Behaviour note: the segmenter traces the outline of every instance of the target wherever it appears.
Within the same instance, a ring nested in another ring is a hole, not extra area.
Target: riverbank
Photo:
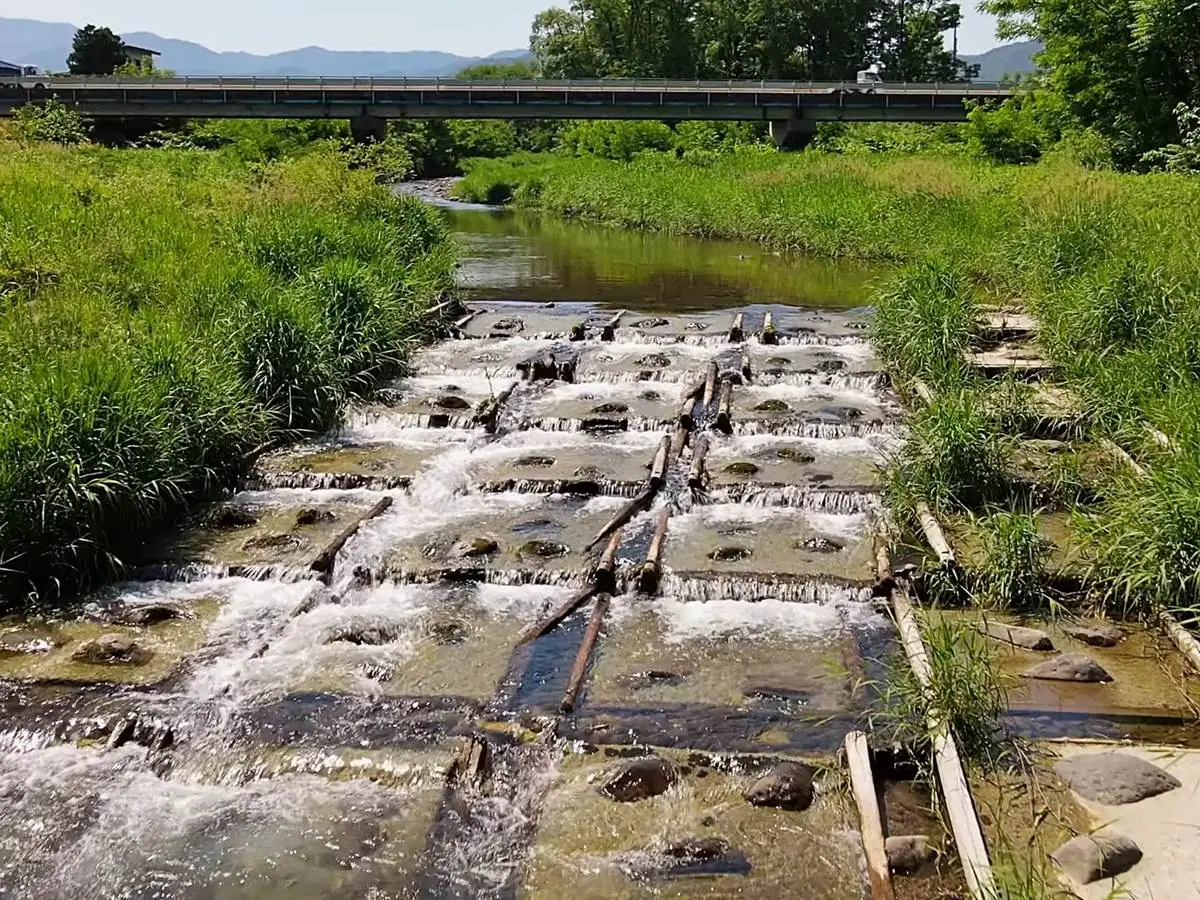
[[[345,404],[404,368],[407,348],[430,330],[423,314],[451,285],[452,249],[439,214],[415,201],[395,198],[366,172],[352,172],[330,151],[264,166],[245,164],[226,154],[167,150],[130,152],[0,144],[0,219],[7,233],[0,264],[0,407],[0,569],[9,573],[1,601],[52,600],[57,593],[117,575],[127,552],[182,513],[192,501],[233,483],[258,448],[331,427]]]
[[[957,154],[843,156],[746,151],[699,160],[649,153],[631,163],[547,155],[478,162],[457,188],[458,196],[475,200],[507,199],[517,207],[627,228],[742,239],[818,255],[895,261],[910,264],[878,287],[876,301],[883,309],[875,339],[901,389],[910,392],[915,381],[960,402],[935,404],[913,421],[916,434],[953,434],[962,425],[978,439],[952,447],[914,441],[901,498],[930,501],[945,511],[980,513],[987,504],[1016,502],[1017,497],[979,490],[978,477],[995,475],[1004,430],[1018,419],[1031,417],[1029,390],[1009,388],[992,406],[1009,405],[1008,417],[968,415],[985,407],[985,384],[961,360],[981,336],[983,315],[991,304],[1021,305],[1038,319],[1036,351],[1081,412],[1072,425],[1077,438],[1113,442],[1137,459],[1139,467],[1104,478],[1077,529],[1096,586],[1123,610],[1138,614],[1164,606],[1196,610],[1200,587],[1200,428],[1200,391],[1195,350],[1200,344],[1200,239],[1189,219],[1200,203],[1200,182],[1183,175],[1130,175],[1085,169],[1066,159],[1051,159],[1034,166],[996,166]]]

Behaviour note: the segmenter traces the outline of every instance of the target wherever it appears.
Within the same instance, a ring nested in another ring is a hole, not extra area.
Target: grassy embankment
[[[427,328],[421,314],[451,283],[452,252],[442,220],[418,202],[397,200],[366,173],[349,172],[331,151],[265,166],[249,165],[226,153],[66,149],[0,143],[0,603],[101,581],[119,572],[122,556],[197,499],[233,482],[257,447],[330,427],[350,400],[402,368],[407,348]]]
[[[1145,614],[1163,606],[1197,611],[1200,576],[1200,240],[1192,219],[1200,205],[1200,180],[1178,175],[1137,176],[1085,170],[1072,162],[1052,159],[1029,167],[996,166],[959,154],[844,156],[747,151],[696,164],[657,154],[626,164],[591,158],[533,156],[478,163],[459,188],[463,196],[478,200],[512,198],[516,205],[619,226],[759,241],[773,248],[906,263],[878,286],[876,345],[903,387],[918,376],[938,392],[938,401],[911,419],[913,437],[895,468],[891,494],[900,509],[920,498],[946,513],[980,513],[996,559],[989,591],[1005,603],[1039,598],[1021,597],[1047,554],[1031,527],[1030,508],[1048,503],[1074,510],[1093,586],[1110,606],[1126,614]],[[1083,463],[1075,456],[1036,491],[1009,478],[1012,428],[1028,410],[1019,384],[987,384],[960,365],[960,354],[977,330],[981,304],[1013,299],[1023,302],[1042,321],[1041,345],[1085,406],[1079,437],[1111,438],[1134,455],[1148,472],[1144,477],[1118,467],[1099,478],[1098,501],[1077,510]],[[1171,438],[1169,450],[1151,440],[1148,424]]]

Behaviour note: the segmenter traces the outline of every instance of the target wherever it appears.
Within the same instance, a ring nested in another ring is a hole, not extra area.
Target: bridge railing
[[[374,90],[394,88],[427,90],[532,91],[619,91],[672,93],[691,91],[741,93],[854,91],[869,88],[879,93],[948,94],[960,95],[1009,93],[1009,86],[996,82],[909,83],[899,82],[865,86],[852,81],[690,81],[666,79],[460,79],[435,77],[305,76],[218,76],[163,78],[132,78],[117,76],[40,77],[21,81],[62,88],[213,89],[314,90]]]

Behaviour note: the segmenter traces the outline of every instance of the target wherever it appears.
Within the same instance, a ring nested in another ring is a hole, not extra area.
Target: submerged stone
[[[685,327],[685,331],[705,331],[710,327],[710,323],[695,320],[691,320]]]
[[[146,627],[168,621],[191,618],[191,612],[181,605],[169,603],[149,603],[125,606],[117,610],[109,617],[114,624],[139,627]]]
[[[723,562],[730,562],[744,560],[749,558],[753,555],[751,549],[738,546],[723,546],[715,549],[709,554],[709,558],[714,561]]]
[[[786,413],[791,411],[791,408],[786,402],[776,399],[769,399],[760,402],[752,408],[756,412]]]
[[[469,630],[463,622],[456,620],[433,622],[429,627],[429,633],[434,642],[441,646],[449,646],[463,644],[469,635]]]
[[[22,628],[0,633],[0,658],[7,656],[34,655],[49,652],[63,645],[61,639],[49,631]]]
[[[664,354],[650,354],[638,360],[635,365],[640,368],[664,368],[668,367],[672,364],[672,360]]]
[[[755,464],[747,461],[737,461],[726,465],[723,471],[727,474],[739,476],[752,476],[756,474],[760,471],[759,467]]]
[[[525,543],[517,550],[520,556],[531,556],[543,559],[559,558],[566,555],[570,552],[570,548],[562,543],[542,540],[533,540]]]
[[[662,396],[659,392],[652,390],[647,390],[639,394],[639,399],[648,402],[657,402],[662,400]]]
[[[1067,681],[1085,683],[1111,682],[1113,679],[1105,669],[1085,654],[1079,653],[1063,653],[1027,669],[1022,677],[1033,679]]]
[[[779,458],[789,462],[803,465],[810,464],[816,461],[816,456],[805,450],[789,447],[785,447],[777,450],[775,455]]]
[[[1027,650],[1043,652],[1052,652],[1055,648],[1049,635],[1043,631],[996,621],[986,620],[978,623],[978,629],[984,634],[998,641]]]
[[[1136,756],[1115,751],[1095,754],[1079,755],[1059,760],[1054,765],[1055,772],[1075,791],[1088,800],[1107,805],[1121,805],[1137,802],[1179,788],[1182,783],[1165,770]]]
[[[217,508],[209,513],[204,520],[205,525],[212,528],[223,529],[243,528],[255,525],[258,521],[258,517],[245,508],[232,505],[226,505]]]
[[[766,361],[766,366],[781,367],[786,367],[790,366],[792,362],[790,359],[778,356],[768,357]]]
[[[609,775],[599,789],[601,794],[616,802],[636,802],[663,794],[679,780],[679,771],[671,762],[657,757],[644,757],[626,762]]]
[[[732,524],[717,527],[716,533],[721,536],[748,537],[757,535],[756,530],[751,526],[743,524]]]
[[[492,327],[493,330],[514,333],[518,333],[523,331],[525,327],[524,321],[519,318],[512,317],[498,320]]]
[[[548,468],[554,466],[556,462],[554,457],[539,455],[529,455],[518,458],[514,464],[517,468]]]
[[[697,837],[693,836],[670,842],[663,849],[663,854],[673,858],[685,860],[711,860],[721,857],[728,851],[730,846],[728,842],[720,838],[714,837]]]
[[[299,511],[296,516],[296,525],[299,527],[311,526],[318,523],[333,521],[336,517],[333,513],[327,510],[321,510],[314,508],[306,508]]]
[[[780,701],[809,705],[812,698],[812,692],[788,685],[772,682],[749,682],[742,689],[743,696],[752,699]]]
[[[585,479],[599,482],[604,480],[608,477],[608,473],[596,466],[588,465],[577,467],[572,474],[574,478]]]
[[[847,368],[847,364],[840,360],[825,360],[817,364],[817,370],[825,374],[831,374],[843,371]]]
[[[655,328],[665,326],[669,324],[669,320],[659,317],[652,317],[636,322],[634,328]]]
[[[73,661],[96,665],[125,665],[140,666],[146,664],[153,656],[152,652],[142,647],[132,639],[122,635],[108,634],[82,644],[72,655]]]
[[[325,638],[324,643],[347,643],[362,646],[381,646],[395,641],[399,635],[399,628],[390,624],[346,624],[336,628]]]
[[[1060,625],[1064,633],[1091,646],[1108,647],[1115,646],[1125,638],[1125,633],[1121,629],[1103,622],[1067,622]]]
[[[542,531],[555,531],[562,530],[565,526],[558,522],[548,519],[536,519],[518,523],[511,528],[512,532],[519,534],[536,533]]]
[[[634,691],[644,690],[661,685],[672,686],[677,685],[686,680],[686,675],[665,670],[652,669],[623,676],[620,680]]]
[[[1128,871],[1141,860],[1143,853],[1133,840],[1119,833],[1109,832],[1102,834],[1090,834],[1080,835],[1066,842],[1051,854],[1051,859],[1074,880],[1085,885],[1103,879],[1114,878]]]
[[[844,549],[844,545],[826,537],[818,536],[814,536],[796,542],[794,546],[797,549],[818,553],[826,554],[839,552]]]
[[[451,557],[463,559],[481,557],[496,553],[500,549],[497,541],[487,537],[476,537],[458,542],[448,551]]]
[[[442,409],[461,410],[469,409],[471,405],[469,401],[462,397],[450,395],[437,398],[433,404]]]
[[[596,406],[590,412],[597,415],[621,414],[629,411],[629,405],[618,402],[607,402]]]
[[[856,407],[846,406],[823,406],[819,412],[840,422],[851,421],[855,421],[862,418],[863,414],[862,410]]]
[[[886,853],[890,870],[895,874],[906,875],[914,874],[937,859],[937,850],[931,844],[929,837],[925,835],[906,835],[904,836],[889,836],[886,840]]]
[[[787,762],[778,764],[769,772],[754,782],[744,795],[748,802],[756,806],[765,806],[796,811],[803,811],[811,805],[814,792],[813,784],[816,774],[814,768],[801,763]]]
[[[300,547],[305,544],[305,540],[293,534],[275,532],[270,532],[248,538],[242,545],[242,550],[267,549],[288,550]]]

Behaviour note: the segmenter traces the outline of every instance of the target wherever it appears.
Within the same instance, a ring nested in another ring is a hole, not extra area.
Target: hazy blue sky
[[[92,0],[37,0],[33,3],[0,0],[0,15],[81,24],[104,24],[118,31],[149,31],[168,37],[192,40],[216,50],[242,50],[266,54],[312,44],[334,49],[366,49],[389,50],[436,49],[467,55],[483,55],[526,46],[532,17],[555,0],[201,0]],[[990,19],[971,9],[959,37],[961,51],[969,53],[985,51],[996,44]]]

